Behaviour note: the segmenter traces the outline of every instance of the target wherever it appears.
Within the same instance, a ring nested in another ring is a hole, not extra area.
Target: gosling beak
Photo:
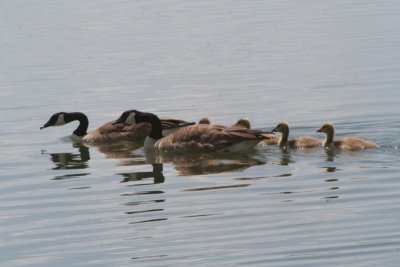
[[[276,131],[277,133],[277,128],[275,126],[274,130],[273,128],[271,132],[275,133]]]
[[[316,131],[317,132],[322,132],[322,128],[321,128]]]

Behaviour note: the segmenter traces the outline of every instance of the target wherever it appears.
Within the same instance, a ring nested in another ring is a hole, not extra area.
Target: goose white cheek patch
[[[130,113],[126,120],[126,123],[129,124],[136,124],[135,115],[135,113]]]
[[[60,114],[58,117],[58,118],[55,124],[53,125],[56,126],[60,126],[65,124],[64,114]]]

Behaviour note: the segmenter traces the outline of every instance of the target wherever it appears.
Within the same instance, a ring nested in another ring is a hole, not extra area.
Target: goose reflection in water
[[[325,149],[325,151],[326,161],[331,162],[333,162],[335,157],[338,152],[339,151],[337,151],[334,149]]]
[[[175,162],[175,169],[183,176],[193,175],[210,174],[224,173],[231,172],[241,172],[251,167],[264,164],[266,163],[255,159],[247,158],[234,159],[232,158],[215,158],[213,159],[204,159],[196,160],[189,162]]]
[[[229,172],[241,172],[251,167],[265,164],[265,162],[258,159],[251,154],[230,154],[226,153],[206,154],[198,153],[186,154],[163,153],[151,151],[146,151],[146,163],[172,163],[181,176],[224,173]]]
[[[134,151],[139,148],[143,146],[144,145],[140,143],[124,142],[118,142],[116,143],[104,145],[97,145],[96,148],[97,148],[99,152],[103,153],[106,157],[107,158],[120,159],[137,158],[137,155],[135,155]]]
[[[41,154],[50,154],[50,159],[55,165],[52,170],[69,169],[84,169],[89,167],[88,162],[90,159],[90,154],[89,149],[96,148],[100,152],[106,156],[106,158],[123,159],[134,158],[139,157],[132,152],[141,146],[140,144],[131,143],[125,142],[121,142],[110,145],[105,145],[87,146],[86,144],[73,142],[72,144],[73,148],[77,148],[79,152],[75,153],[68,152],[62,153],[47,153],[44,149]]]
[[[280,164],[284,166],[290,165],[288,164],[296,162],[293,160],[290,152],[289,149],[288,149],[284,147],[279,147],[279,148],[281,152]]]
[[[42,154],[49,154],[51,160],[54,164],[55,166],[51,169],[55,170],[59,170],[78,169],[85,169],[89,167],[88,165],[88,161],[90,160],[89,148],[83,145],[77,144],[73,144],[73,147],[78,149],[77,153],[66,152],[68,153],[47,153],[44,151],[42,151]]]
[[[90,157],[89,148],[81,144],[73,144],[73,147],[78,149],[77,153],[65,152],[67,153],[48,153],[42,150],[42,154],[50,154],[50,159],[54,164],[53,170],[76,170],[85,169],[89,168],[88,161],[89,163]],[[84,176],[91,174],[89,173],[74,173],[72,174],[58,175],[53,178],[53,180],[59,180],[72,178]]]
[[[136,172],[122,173],[118,173],[118,175],[122,175],[124,179],[120,182],[124,183],[129,182],[135,181],[134,182],[149,178],[153,178],[153,183],[155,184],[160,183],[164,183],[165,179],[165,178],[162,172],[163,170],[163,164],[159,163],[154,163],[153,165],[152,163],[153,171],[143,172]],[[143,185],[145,184],[140,184]]]

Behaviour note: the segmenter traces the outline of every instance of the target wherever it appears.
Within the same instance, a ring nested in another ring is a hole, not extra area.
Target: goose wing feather
[[[88,133],[88,134],[84,136],[83,141],[87,142],[98,143],[102,143],[120,141],[139,142],[143,141],[150,132],[152,126],[148,123],[142,123],[134,125],[122,124],[123,123],[113,124],[113,122],[108,122],[97,129]]]
[[[233,128],[218,125],[196,124],[198,125],[189,126],[181,129],[161,139],[156,143],[156,147],[161,150],[166,151],[191,152],[206,152],[223,150],[240,142],[245,141],[260,141],[263,137],[259,131]]]
[[[167,117],[162,117],[160,118],[162,126],[162,127],[165,131],[165,129],[170,129],[178,127],[182,127],[186,126],[193,125],[196,123],[194,122],[188,122],[183,120]]]

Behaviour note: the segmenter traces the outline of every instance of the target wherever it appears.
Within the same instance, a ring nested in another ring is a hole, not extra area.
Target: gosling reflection
[[[284,147],[280,147],[282,148],[279,148],[281,152],[280,164],[284,166],[286,166],[290,164],[288,163],[293,163],[295,162],[292,158],[290,151],[290,150]]]
[[[88,165],[88,161],[90,160],[89,148],[83,145],[75,144],[73,146],[74,148],[78,148],[78,153],[50,153],[49,152],[51,161],[53,162],[55,166],[51,169],[55,170],[59,170],[80,169],[85,169],[89,167]],[[42,151],[42,154],[49,154],[43,151]]]
[[[122,183],[140,181],[145,180],[143,179],[153,178],[153,183],[156,184],[160,183],[164,183],[165,179],[165,178],[162,172],[163,172],[163,164],[159,163],[154,163],[156,164],[152,164],[153,170],[154,171],[144,172],[138,172],[122,173],[118,173],[118,174],[123,176],[124,179],[121,181]]]
[[[326,161],[333,162],[335,157],[338,152],[334,149],[325,149]]]
[[[341,170],[336,167],[321,167],[328,173],[332,173],[338,171],[339,171]]]

